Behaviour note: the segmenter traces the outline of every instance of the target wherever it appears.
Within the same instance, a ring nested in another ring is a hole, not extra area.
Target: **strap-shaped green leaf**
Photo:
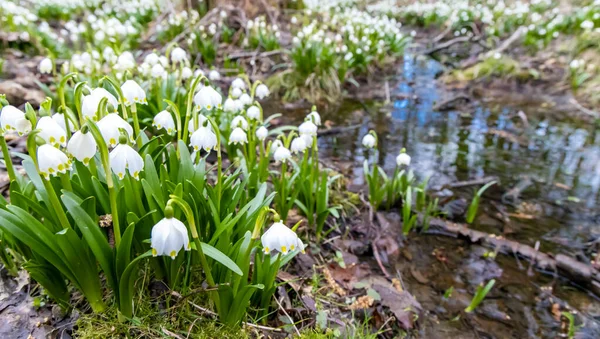
[[[201,243],[202,249],[205,255],[211,258],[225,266],[238,275],[242,275],[243,273],[236,263],[234,262],[227,256],[222,252],[210,245],[205,243]]]

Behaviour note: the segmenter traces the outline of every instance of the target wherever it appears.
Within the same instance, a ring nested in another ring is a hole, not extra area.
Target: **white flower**
[[[307,120],[309,120],[313,122],[316,126],[320,126],[321,124],[321,119],[320,115],[317,111],[313,111],[307,115]]]
[[[142,87],[134,80],[127,80],[121,87],[123,94],[124,104],[127,106],[138,103],[143,104],[147,104],[146,94]]]
[[[107,115],[98,122],[97,125],[106,143],[110,147],[116,146],[119,140],[120,133],[119,129],[124,129],[127,133],[131,141],[133,141],[133,130],[129,123],[122,118],[116,113],[112,113]]]
[[[173,260],[182,248],[188,251],[191,249],[189,241],[188,231],[184,224],[180,221],[172,217],[166,217],[161,220],[152,228],[151,237],[152,256],[170,256]]]
[[[242,116],[237,116],[233,118],[230,127],[231,125],[231,128],[241,127],[243,130],[247,130],[248,128],[248,123],[244,117]]]
[[[581,23],[580,27],[585,30],[590,30],[594,28],[594,22],[589,20],[586,20]]]
[[[401,152],[396,158],[396,159],[397,166],[409,166],[411,161],[411,157],[407,154],[405,152]]]
[[[256,131],[256,137],[261,141],[265,140],[268,135],[268,129],[264,126],[260,126]]]
[[[84,133],[78,130],[70,139],[67,146],[67,152],[78,160],[82,162],[87,165],[91,159],[95,156],[96,152],[97,145],[95,140],[91,132]]]
[[[260,111],[259,107],[258,107],[254,105],[248,108],[246,112],[248,117],[251,119],[258,120],[260,119],[261,112]]]
[[[268,96],[269,96],[270,92],[267,86],[263,84],[259,84],[256,89],[255,93],[256,97],[257,97],[262,100],[264,98]]]
[[[272,148],[274,147],[274,154],[273,156],[276,162],[284,162],[290,158],[291,156],[291,152],[284,146],[281,143],[277,144],[273,141]]]
[[[42,60],[39,65],[39,69],[40,73],[45,74],[49,74],[52,72],[53,68],[53,64],[51,59],[47,58],[46,58]]]
[[[48,144],[44,144],[39,147],[37,151],[38,163],[40,174],[48,180],[50,175],[55,176],[59,173],[64,173],[71,168],[71,162],[67,156],[63,152],[56,148]]]
[[[247,136],[243,129],[238,127],[231,132],[229,139],[229,144],[243,144],[247,143]]]
[[[221,76],[219,72],[215,70],[210,70],[208,78],[212,81],[217,81],[221,79]]]
[[[291,143],[291,152],[295,154],[300,153],[298,152],[303,152],[305,151],[307,147],[306,143],[304,139],[300,137],[297,137],[293,139]]]
[[[204,115],[200,114],[198,114],[198,127],[203,126],[204,122],[208,120],[207,119]],[[189,122],[188,129],[189,133],[193,133],[195,130],[193,120]],[[212,125],[210,123],[206,126],[212,131]]]
[[[175,122],[170,112],[163,110],[156,115],[153,120],[153,124],[152,125],[154,126],[158,129],[164,129],[166,130],[168,134],[173,134],[175,130]]]
[[[165,70],[163,66],[159,63],[158,63],[154,65],[151,70],[151,76],[154,78],[162,78],[165,74]]]
[[[222,104],[222,98],[220,94],[214,89],[210,86],[204,86],[195,94],[194,98],[194,102],[196,105],[197,109],[203,108],[209,111],[216,107],[220,108]]]
[[[234,113],[238,111],[238,105],[236,105],[236,102],[230,97],[228,97],[225,101],[223,105],[223,108],[225,112],[227,112]]]
[[[237,79],[234,79],[231,85],[231,87],[236,88],[240,88],[238,89],[243,90],[246,88],[246,84],[244,80],[240,78],[235,78]]]
[[[177,63],[183,62],[187,62],[187,55],[186,51],[179,47],[177,47],[173,49],[171,53],[171,61],[176,64]]]
[[[141,156],[130,146],[125,143],[119,143],[110,153],[110,158],[109,160],[112,171],[116,174],[119,179],[123,179],[127,170],[131,176],[137,180],[139,180],[139,173],[143,170],[144,162]]]
[[[30,121],[26,119],[25,113],[21,111],[15,107],[11,105],[6,105],[0,112],[0,125],[3,132],[16,132],[21,135],[28,133],[31,131],[32,126]]]
[[[243,93],[241,89],[236,87],[233,87],[231,91],[231,97],[235,99],[239,98],[242,94]]]
[[[111,104],[115,113],[119,104],[114,95],[109,92],[103,88],[97,88],[91,91],[90,95],[84,96],[82,100],[82,114],[86,117],[95,120],[99,104],[102,98],[107,98],[109,104]]]
[[[272,251],[277,251],[286,254],[290,251],[293,251],[297,249],[304,251],[304,243],[298,238],[297,234],[281,222],[275,222],[261,237],[261,242],[263,247],[263,251],[268,254]]]
[[[373,135],[369,133],[370,134],[365,135],[362,140],[362,145],[366,148],[371,148],[375,147],[376,143],[376,139]]]
[[[134,68],[136,65],[135,58],[134,58],[132,53],[128,51],[127,51],[125,52],[124,52],[118,57],[116,65],[114,67],[115,69],[123,71]]]
[[[47,143],[53,146],[66,146],[66,133],[64,129],[54,120],[48,116],[44,116],[37,121],[36,129],[39,129],[40,131],[38,135]]]
[[[217,147],[217,139],[216,134],[212,131],[210,127],[201,125],[200,123],[200,127],[191,135],[190,141],[190,145],[194,151],[198,151],[203,148],[206,152],[209,152]]]
[[[302,123],[299,127],[299,133],[301,136],[304,135],[313,136],[317,135],[317,126],[311,120],[307,120]]]
[[[149,64],[151,67],[159,62],[159,56],[155,53],[150,53],[145,57],[144,62],[145,63]]]
[[[187,67],[183,67],[183,69],[181,71],[181,78],[185,80],[190,78],[193,74],[192,70],[189,67],[185,66]]]
[[[252,99],[251,98],[247,93],[243,93],[239,98],[239,100],[244,106],[249,105],[252,103]]]
[[[61,113],[56,113],[52,115],[52,119],[64,130],[66,131],[66,124],[65,120],[66,118],[65,114]],[[75,126],[72,121],[71,121],[67,119],[71,133],[75,131]]]
[[[203,73],[205,72],[200,69],[197,69],[194,73],[194,77],[197,77],[201,75],[206,75]]]

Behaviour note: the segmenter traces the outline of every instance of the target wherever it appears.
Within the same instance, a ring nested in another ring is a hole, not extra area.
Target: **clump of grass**
[[[463,70],[456,70],[449,74],[446,78],[447,81],[468,81],[491,78],[498,78],[524,80],[539,78],[539,73],[533,69],[524,68],[519,62],[511,57],[497,54],[486,58],[473,66],[470,67]]]
[[[477,287],[477,290],[470,304],[465,310],[466,313],[470,313],[474,311],[484,299],[494,285],[495,283],[495,279],[491,279],[485,286],[481,285]]]

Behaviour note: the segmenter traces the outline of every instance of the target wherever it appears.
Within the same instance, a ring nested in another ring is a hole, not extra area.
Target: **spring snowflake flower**
[[[239,101],[245,106],[252,104],[252,100],[250,96],[246,93],[244,93],[239,97]]]
[[[119,104],[115,96],[103,88],[97,88],[91,91],[90,95],[84,96],[82,100],[82,112],[83,116],[91,119],[96,121],[96,116],[98,108],[100,102],[103,98],[107,98],[108,102],[112,107],[115,113]]]
[[[39,70],[41,74],[48,74],[52,73],[53,67],[52,59],[46,58],[42,60],[39,65]]]
[[[170,112],[164,110],[160,112],[154,117],[152,125],[156,127],[158,129],[164,129],[166,130],[168,134],[173,134],[175,131],[175,122]]]
[[[307,120],[308,120],[314,123],[314,125],[319,126],[321,125],[321,119],[320,115],[317,111],[313,111],[307,115]]]
[[[172,212],[170,216],[162,219],[152,228],[151,237],[151,242],[152,254],[154,257],[159,256],[169,256],[174,260],[181,249],[188,251],[191,249],[189,241],[188,231],[184,224],[180,221],[172,217]]]
[[[305,151],[307,147],[306,143],[304,139],[300,137],[296,137],[298,138],[294,138],[291,143],[291,152],[295,154]]]
[[[258,107],[254,105],[252,106],[251,106],[247,109],[246,113],[248,117],[249,118],[255,120],[259,120],[260,118],[261,113],[259,107]]]
[[[128,51],[121,53],[117,59],[117,61],[114,67],[117,70],[123,71],[131,69],[135,67],[136,66],[136,62],[134,57],[132,53]]]
[[[238,105],[236,105],[236,102],[230,97],[228,97],[225,101],[223,105],[223,108],[225,112],[234,113],[238,112]]]
[[[246,88],[246,84],[244,80],[240,78],[237,78],[232,81],[231,87],[236,88],[240,88],[238,89],[243,90]]]
[[[233,118],[231,122],[231,128],[241,127],[243,130],[247,130],[249,125],[245,118],[242,116],[237,116]]]
[[[147,104],[146,94],[142,87],[134,80],[128,80],[120,87],[123,93],[124,101],[125,106],[129,106],[133,104]]]
[[[52,119],[64,130],[66,131],[66,122],[65,120],[66,118],[65,114],[61,113],[56,113],[52,115]],[[71,132],[75,131],[75,126],[72,121],[68,120],[69,126]]]
[[[304,243],[298,238],[297,234],[281,222],[275,222],[261,237],[261,241],[264,253],[268,254],[272,251],[278,251],[285,255],[290,251],[293,251],[297,249],[304,251]]]
[[[215,134],[210,127],[201,125],[200,123],[200,127],[191,135],[190,141],[190,145],[193,149],[196,152],[203,148],[207,152],[209,152],[217,147],[217,138]]]
[[[595,25],[593,21],[589,20],[584,20],[580,25],[581,28],[585,30],[591,30],[593,29]]]
[[[37,151],[38,161],[39,170],[41,175],[47,180],[52,176],[50,175],[55,176],[59,173],[66,173],[71,167],[71,162],[67,156],[63,152],[56,148],[48,144],[44,144],[39,147]]]
[[[66,146],[66,133],[64,129],[54,120],[48,116],[44,116],[37,121],[36,129],[39,129],[40,131],[38,135],[47,143],[53,146]]]
[[[244,144],[248,142],[247,140],[247,136],[245,132],[242,128],[238,127],[231,132],[229,139],[229,144]]]
[[[221,108],[222,104],[222,98],[220,94],[216,90],[210,86],[205,86],[197,92],[194,97],[194,101],[197,109],[203,108],[210,111],[214,108]]]
[[[198,114],[198,127],[203,126],[204,122],[208,120],[207,119],[204,115],[200,114]],[[196,129],[194,127],[193,121],[190,121],[188,128],[189,133],[193,133]],[[212,132],[212,126],[213,125],[209,124],[207,126]]]
[[[268,135],[268,129],[264,126],[260,126],[256,131],[256,137],[261,141],[265,140]]]
[[[155,53],[150,53],[145,57],[144,62],[145,63],[150,64],[148,65],[153,66],[158,63],[159,63],[159,56]]]
[[[299,133],[302,137],[304,135],[311,136],[316,136],[317,134],[317,125],[310,120],[307,120],[302,123],[299,127]]]
[[[187,62],[187,55],[186,51],[179,47],[177,47],[173,49],[171,53],[171,61],[175,64],[183,62]]]
[[[183,69],[181,71],[181,78],[185,80],[191,78],[193,74],[192,70],[189,67],[185,66],[187,67],[183,67]]]
[[[129,123],[122,118],[116,113],[112,113],[107,115],[98,122],[97,125],[106,143],[110,147],[115,147],[119,140],[120,133],[119,129],[124,129],[128,135],[131,141],[133,142],[133,129]]]
[[[96,155],[97,144],[92,134],[88,132],[77,131],[70,139],[67,146],[67,152],[73,157],[87,165],[91,159]]]
[[[281,144],[276,145],[275,141],[272,145],[272,147],[275,147],[274,154],[273,156],[275,161],[278,163],[287,161],[291,156],[291,151]]]
[[[397,166],[409,166],[411,162],[411,157],[403,151],[396,157],[396,160]]]
[[[231,97],[235,99],[238,99],[242,94],[243,93],[241,89],[236,87],[233,87],[231,91]]]
[[[208,78],[212,81],[217,81],[221,79],[221,76],[219,72],[215,70],[210,70]]]
[[[376,139],[372,134],[368,134],[364,136],[362,140],[362,145],[366,148],[372,148],[376,146]]]
[[[120,142],[110,153],[110,158],[109,160],[112,171],[116,174],[119,179],[123,179],[127,171],[134,179],[139,180],[139,173],[143,170],[144,162],[141,156],[130,146],[126,144],[125,138],[121,138]]]
[[[154,78],[162,78],[166,73],[164,68],[159,62],[152,67],[150,75]]]
[[[261,100],[270,95],[270,92],[267,86],[263,84],[259,84],[257,87],[255,92],[256,96],[257,97]]]
[[[24,112],[15,107],[11,105],[6,105],[0,112],[0,127],[4,133],[11,132],[16,132],[20,135],[26,134],[31,132],[32,126],[31,122],[27,119]]]

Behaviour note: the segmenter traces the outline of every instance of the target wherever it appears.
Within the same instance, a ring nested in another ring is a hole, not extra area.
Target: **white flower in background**
[[[119,104],[115,96],[103,88],[97,88],[91,91],[90,95],[84,96],[82,100],[82,112],[84,116],[89,118],[95,120],[99,104],[102,98],[107,98],[109,104],[111,104],[115,113]]]
[[[155,53],[154,52],[149,54],[145,57],[144,62],[145,63],[150,64],[148,65],[153,66],[158,63],[159,63],[159,56]]]
[[[117,62],[117,57],[114,50],[110,47],[108,46],[106,47],[105,47],[102,53],[102,56],[104,60],[112,64],[113,63]]]
[[[210,86],[205,86],[197,92],[194,97],[194,101],[197,109],[203,108],[210,111],[214,108],[220,108],[222,104],[222,98],[220,94],[216,90]]]
[[[199,127],[204,125],[204,122],[208,120],[207,119],[204,115],[200,114],[198,114],[198,125]],[[193,133],[195,130],[193,121],[190,121],[188,128],[189,133]],[[207,129],[208,127],[212,132],[212,126],[209,122],[207,125]]]
[[[409,166],[411,162],[411,157],[403,151],[396,157],[396,160],[397,166]]]
[[[97,144],[91,132],[84,133],[78,130],[70,139],[67,146],[67,152],[78,160],[82,162],[87,165],[91,159],[95,156],[96,152]]]
[[[297,234],[281,222],[275,222],[261,237],[261,241],[264,253],[268,254],[272,251],[277,251],[286,254],[290,251],[293,251],[297,249],[304,252],[304,243],[298,238]]]
[[[177,47],[173,49],[171,53],[171,61],[175,64],[183,62],[187,62],[187,55],[186,51],[179,47]]]
[[[174,260],[181,249],[188,251],[191,249],[189,241],[188,231],[184,224],[171,216],[161,219],[152,229],[151,236],[151,242],[152,254],[154,257],[159,256],[169,256]]]
[[[128,122],[121,118],[119,114],[115,113],[110,113],[100,120],[97,125],[106,143],[110,147],[115,147],[119,140],[120,133],[119,129],[124,129],[128,135],[131,141],[133,141],[133,130],[131,126]]]
[[[45,142],[53,146],[66,146],[66,133],[57,122],[48,116],[44,116],[37,121],[36,129],[40,130],[38,136],[42,138]]]
[[[240,88],[238,89],[243,90],[246,88],[246,84],[244,80],[240,78],[237,78],[232,81],[231,87],[236,88]]]
[[[275,161],[279,163],[280,162],[284,162],[289,159],[290,159],[291,155],[291,152],[284,146],[280,143],[276,144],[277,139],[272,145],[272,149],[274,146],[274,154],[273,156]]]
[[[317,111],[313,111],[307,115],[307,120],[309,120],[313,122],[316,126],[320,126],[321,124],[321,119],[320,115]]]
[[[204,71],[200,69],[196,69],[198,70],[195,70],[194,75],[194,77],[197,77],[203,75],[201,76],[205,75]]]
[[[71,162],[67,156],[63,152],[56,148],[48,144],[45,144],[40,146],[37,150],[38,164],[39,170],[41,175],[47,180],[49,179],[50,175],[55,176],[59,173],[64,173],[71,168]]]
[[[186,66],[187,67],[183,67],[183,69],[181,71],[181,78],[185,80],[191,78],[193,74],[193,72],[190,68]]]
[[[593,29],[595,25],[593,21],[589,20],[584,20],[580,25],[581,28],[585,30],[591,30]]]
[[[52,119],[64,130],[66,131],[66,125],[65,118],[66,118],[65,114],[61,113],[56,113],[52,115]],[[71,121],[67,119],[71,133],[75,131],[75,126],[72,121]]]
[[[164,129],[166,130],[168,134],[173,134],[175,131],[175,122],[170,112],[164,110],[160,112],[154,117],[152,125],[156,127],[158,129]]]
[[[316,136],[317,134],[317,125],[310,120],[306,120],[300,125],[298,129],[301,136],[305,135],[310,136]]]
[[[0,125],[3,132],[16,132],[21,135],[31,132],[32,126],[31,122],[27,120],[24,112],[15,107],[11,105],[6,105],[0,112]]]
[[[255,92],[256,96],[257,97],[261,100],[270,95],[270,92],[267,86],[263,84],[259,84],[257,87]]]
[[[296,17],[294,15],[291,19],[291,24],[297,24],[298,21]]]
[[[304,139],[300,137],[297,137],[292,140],[290,148],[292,153],[296,154],[300,152],[304,152],[305,151],[307,147],[306,143]]]
[[[159,63],[158,63],[154,65],[151,70],[151,76],[154,78],[161,78],[165,75],[166,75],[164,67]]]
[[[241,89],[236,87],[233,87],[231,91],[231,97],[235,99],[238,99],[242,94],[243,93]]]
[[[231,128],[241,127],[243,130],[247,130],[249,125],[248,124],[247,120],[242,116],[237,116],[233,118],[231,122]]]
[[[215,70],[210,70],[208,78],[212,81],[217,81],[221,79],[221,76],[219,72]]]
[[[122,92],[125,106],[129,106],[136,103],[143,104],[147,104],[146,94],[142,87],[134,80],[127,80],[121,87]]]
[[[133,68],[136,66],[136,62],[134,57],[132,53],[128,51],[125,51],[127,52],[123,52],[117,59],[117,62],[115,66],[114,65],[115,69],[122,71],[128,70]]]
[[[52,73],[53,68],[53,64],[51,59],[49,58],[45,58],[40,62],[39,66],[39,70],[41,74],[48,74]]]
[[[261,111],[260,113],[260,108],[254,105],[248,108],[246,112],[248,117],[251,119],[258,120],[260,119]]]
[[[256,137],[261,141],[265,140],[268,135],[268,129],[264,126],[260,126],[256,131]]]
[[[215,134],[210,127],[200,124],[199,128],[191,135],[190,141],[190,145],[193,149],[196,152],[203,148],[207,152],[209,152],[217,147],[217,138]]]
[[[223,105],[223,108],[225,112],[233,113],[238,112],[238,105],[236,105],[235,101],[230,97],[228,97],[225,101]]]
[[[141,156],[130,146],[125,143],[119,143],[110,153],[110,158],[109,160],[112,171],[116,174],[119,179],[123,179],[127,171],[134,179],[139,180],[139,173],[143,170],[144,162]]]
[[[365,135],[362,140],[362,145],[366,148],[372,148],[376,146],[376,139],[373,135],[369,133],[370,134]]]
[[[229,139],[229,144],[243,144],[247,143],[247,136],[245,132],[242,128],[236,127],[231,133]]]
[[[271,145],[271,151],[274,153],[278,148],[283,146],[283,142],[281,140],[277,139],[273,141]]]
[[[252,100],[250,96],[246,93],[244,93],[239,97],[239,101],[245,106],[252,104]]]

